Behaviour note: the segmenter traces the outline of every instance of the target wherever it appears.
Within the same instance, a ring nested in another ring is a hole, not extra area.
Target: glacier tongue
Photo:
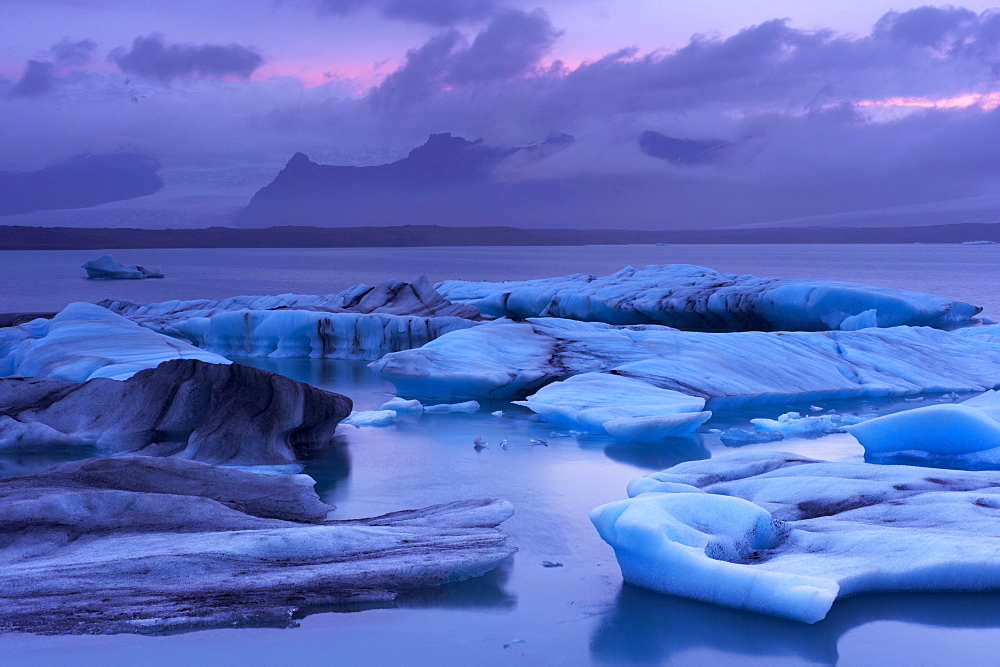
[[[859,593],[902,591],[976,591],[1000,589],[1000,474],[989,472],[963,472],[845,462],[826,462],[779,452],[748,451],[687,463],[634,480],[628,487],[630,499],[606,504],[591,511],[591,519],[603,539],[614,548],[626,582],[664,593],[811,623],[824,618],[836,598]]]
[[[496,283],[449,280],[437,284],[437,290],[448,300],[473,304],[487,315],[521,318],[545,316],[620,324],[661,324],[687,330],[706,331],[778,330],[811,331],[907,325],[947,327],[968,321],[981,310],[973,305],[924,293],[843,282],[771,279],[720,273],[707,268],[689,265],[651,265],[641,269],[628,267],[608,276],[597,277],[583,274],[554,278]]]

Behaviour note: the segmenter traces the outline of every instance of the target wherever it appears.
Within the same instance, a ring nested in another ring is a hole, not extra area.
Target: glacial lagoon
[[[871,595],[838,601],[827,619],[810,626],[656,594],[624,585],[612,549],[599,539],[586,514],[597,505],[621,499],[631,478],[681,462],[730,452],[713,432],[656,446],[622,445],[607,437],[574,434],[535,420],[529,410],[498,401],[475,413],[403,417],[387,427],[339,427],[336,444],[305,465],[324,501],[337,505],[338,518],[355,518],[470,497],[499,497],[513,502],[516,515],[503,525],[518,553],[507,564],[485,576],[365,610],[307,610],[294,629],[257,628],[223,629],[159,636],[0,636],[0,654],[5,664],[104,664],[129,656],[146,664],[254,664],[317,661],[351,664],[746,664],[748,660],[769,664],[983,664],[993,660],[1000,643],[1000,594]],[[692,263],[723,271],[776,277],[842,280],[931,292],[984,306],[985,316],[1000,316],[1000,298],[988,283],[1000,267],[1000,250],[986,246],[646,246],[527,248],[245,250],[115,250],[120,261],[163,265],[168,279],[109,284],[84,281],[79,266],[98,251],[0,252],[0,312],[57,310],[69,302],[121,298],[142,303],[175,298],[215,298],[242,294],[331,293],[362,281],[371,284],[390,278],[524,279],[582,272],[599,274],[652,263]],[[297,359],[233,359],[351,396],[358,410],[373,410],[393,395],[393,387],[372,374],[363,362]],[[836,460],[862,460],[861,446],[849,435],[837,434],[814,440],[796,439],[747,447],[782,450]],[[70,455],[64,451],[0,457],[0,474],[7,476],[37,471]],[[810,406],[790,405],[716,414],[704,429],[746,425],[751,417],[771,417]],[[913,404],[873,399],[824,405],[842,412],[890,412]],[[477,436],[491,444],[480,452],[472,447]],[[954,400],[928,396],[927,402]]]

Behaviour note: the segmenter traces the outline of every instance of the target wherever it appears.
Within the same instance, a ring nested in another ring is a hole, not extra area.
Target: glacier
[[[904,591],[979,591],[1000,589],[1000,474],[848,462],[828,462],[780,452],[750,451],[686,463],[631,481],[627,499],[596,507],[589,515],[600,536],[614,548],[625,582],[659,592],[808,623],[823,620],[837,598],[864,593]]]
[[[232,363],[220,355],[198,348],[186,342],[156,333],[97,305],[84,303],[72,303],[50,319],[37,319],[17,326],[0,328],[0,377],[16,375],[80,382],[100,377],[123,380],[142,370],[155,367],[162,362],[177,359],[193,359],[216,364]]]
[[[210,627],[272,625],[294,627],[293,613],[334,604],[387,603],[399,592],[480,576],[514,553],[498,526],[513,514],[509,502],[494,500],[466,500],[361,519],[331,520],[333,506],[322,503],[306,475],[264,475],[179,459],[126,456],[63,463],[36,474],[0,480],[0,528],[6,536],[0,548],[0,630],[48,633],[154,633]]]
[[[389,354],[369,366],[376,374],[394,384],[399,395],[415,397],[484,398],[521,398],[559,380],[568,383],[559,390],[559,405],[592,406],[589,385],[615,381],[583,374],[602,373],[633,379],[661,389],[705,400],[705,411],[752,405],[809,402],[822,399],[912,395],[927,392],[982,391],[1000,386],[1000,345],[980,338],[963,336],[927,327],[902,327],[856,331],[707,333],[679,331],[657,325],[619,326],[553,318],[530,318],[523,322],[498,320],[442,336],[420,348]],[[660,411],[650,414],[641,403],[634,411],[618,416],[630,418],[662,416]],[[544,398],[557,390],[553,388],[524,404],[544,410]]]
[[[390,281],[377,286],[358,285],[336,294],[323,296],[287,294],[275,296],[241,296],[218,300],[171,301],[142,305],[127,301],[105,300],[100,305],[154,331],[187,341],[200,348],[229,357],[287,357],[373,360],[391,352],[418,347],[448,332],[470,327],[483,319],[475,306],[446,302],[425,277],[414,282]]]
[[[0,377],[0,449],[50,447],[54,445],[87,446],[104,455],[135,452],[153,456],[175,456],[214,464],[250,466],[290,464],[330,444],[337,424],[351,412],[351,399],[270,372],[235,364],[212,364],[193,359],[175,359],[141,371],[124,380],[96,378],[81,383],[42,378]]]
[[[720,273],[706,267],[679,264],[673,265],[650,265],[640,269],[628,267],[606,277],[578,274],[562,277],[497,283],[447,280],[435,285],[445,299],[471,304],[487,315],[520,319],[545,316],[619,324],[661,324],[685,330],[704,331],[811,331],[908,325],[915,326],[951,327],[970,321],[981,309],[970,304],[924,293],[844,282],[776,279]]]
[[[961,403],[925,406],[887,415],[848,427],[847,431],[864,446],[866,460],[876,462],[890,462],[975,469],[1000,469],[1000,392],[988,391]]]
[[[88,279],[101,280],[108,280],[160,278],[165,277],[161,267],[147,268],[139,265],[127,266],[120,263],[111,255],[105,255],[87,262],[81,266],[86,270]]]

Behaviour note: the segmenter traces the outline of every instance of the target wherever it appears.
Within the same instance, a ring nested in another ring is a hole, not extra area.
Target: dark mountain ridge
[[[156,159],[136,151],[111,154],[89,154],[79,155],[37,171],[28,172],[0,171],[0,216],[12,215],[44,210],[81,208],[148,195],[164,187],[157,173],[160,166]]]

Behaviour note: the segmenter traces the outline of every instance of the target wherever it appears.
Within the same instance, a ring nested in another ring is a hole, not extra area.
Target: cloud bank
[[[1000,11],[977,13],[958,7],[926,7],[884,14],[862,37],[797,28],[778,18],[723,36],[696,35],[681,48],[643,53],[629,47],[571,66],[553,59],[561,31],[544,11],[513,9],[489,2],[328,1],[323,5],[331,14],[366,10],[401,16],[437,27],[374,86],[359,93],[349,77],[311,88],[294,79],[249,80],[264,58],[250,47],[169,43],[159,34],[136,38],[131,47],[112,49],[111,60],[122,73],[88,71],[75,64],[97,56],[87,39],[50,50],[51,60],[32,60],[19,78],[0,79],[0,123],[12,129],[7,168],[36,168],[76,153],[134,148],[160,157],[165,163],[208,164],[244,161],[278,166],[299,150],[320,162],[371,164],[399,158],[434,132],[449,132],[498,144],[524,145],[554,132],[568,132],[578,139],[570,148],[511,170],[505,177],[515,180],[613,176],[659,179],[669,196],[663,201],[665,224],[696,226],[781,218],[995,193],[1000,172],[993,148],[1000,136]]]

